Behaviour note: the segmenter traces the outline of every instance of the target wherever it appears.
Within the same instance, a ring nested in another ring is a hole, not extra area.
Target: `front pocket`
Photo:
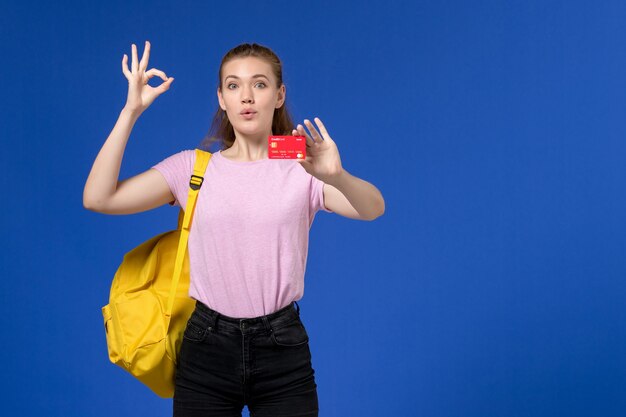
[[[119,329],[117,336],[118,342],[122,347],[122,358],[129,363],[136,360],[134,352],[143,347],[160,342],[166,338],[162,309],[159,301],[155,295],[147,291],[142,291],[125,296],[125,298],[115,302],[111,311],[114,331]]]
[[[123,346],[120,346],[120,343],[118,339],[118,332],[116,328],[114,328],[113,324],[110,304],[105,305],[107,306],[102,307],[102,311],[104,323],[107,347],[109,358],[112,363],[117,363],[121,358],[121,353],[123,350]]]
[[[304,345],[309,342],[309,338],[305,328],[299,319],[297,319],[292,321],[284,326],[272,330],[271,336],[272,340],[276,345],[284,347],[294,347]]]
[[[189,320],[184,331],[183,336],[186,339],[195,342],[200,342],[204,339],[206,331],[201,327],[191,320]]]

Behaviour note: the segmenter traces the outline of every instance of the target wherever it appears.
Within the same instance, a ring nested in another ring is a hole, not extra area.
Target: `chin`
[[[234,126],[233,124],[233,127],[236,131],[246,135],[252,135],[259,134],[265,131],[262,126],[264,126],[262,124],[258,123],[249,123],[251,124],[240,126]],[[270,132],[271,130],[271,125],[269,130]]]

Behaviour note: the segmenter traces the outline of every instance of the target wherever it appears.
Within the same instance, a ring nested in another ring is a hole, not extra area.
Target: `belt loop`
[[[272,329],[266,314],[262,318],[263,323],[267,331],[268,329],[271,332],[274,330]]]
[[[196,305],[195,309],[200,311],[201,317],[206,317],[208,322],[208,327],[216,328],[216,324],[219,313],[211,308],[207,305],[197,300],[196,301]]]
[[[300,314],[300,308],[297,302],[298,301],[294,301],[295,304],[297,308],[297,312],[299,316]]]
[[[217,324],[217,320],[220,314],[216,311],[205,305],[204,311],[208,317],[209,327],[211,327],[216,330]]]
[[[211,324],[213,328],[213,330],[217,331],[217,324],[218,318],[220,314],[217,312],[215,312],[212,316],[212,322]]]

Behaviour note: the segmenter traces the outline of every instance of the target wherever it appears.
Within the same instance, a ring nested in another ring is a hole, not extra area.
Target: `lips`
[[[245,109],[241,111],[240,114],[244,115],[247,114],[253,114],[257,112],[252,109]]]

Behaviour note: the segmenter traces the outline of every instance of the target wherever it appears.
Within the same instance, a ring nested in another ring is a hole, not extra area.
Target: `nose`
[[[252,93],[250,88],[249,87],[245,87],[241,89],[242,93],[242,98],[241,96],[242,102],[243,103],[252,103],[253,101]]]

